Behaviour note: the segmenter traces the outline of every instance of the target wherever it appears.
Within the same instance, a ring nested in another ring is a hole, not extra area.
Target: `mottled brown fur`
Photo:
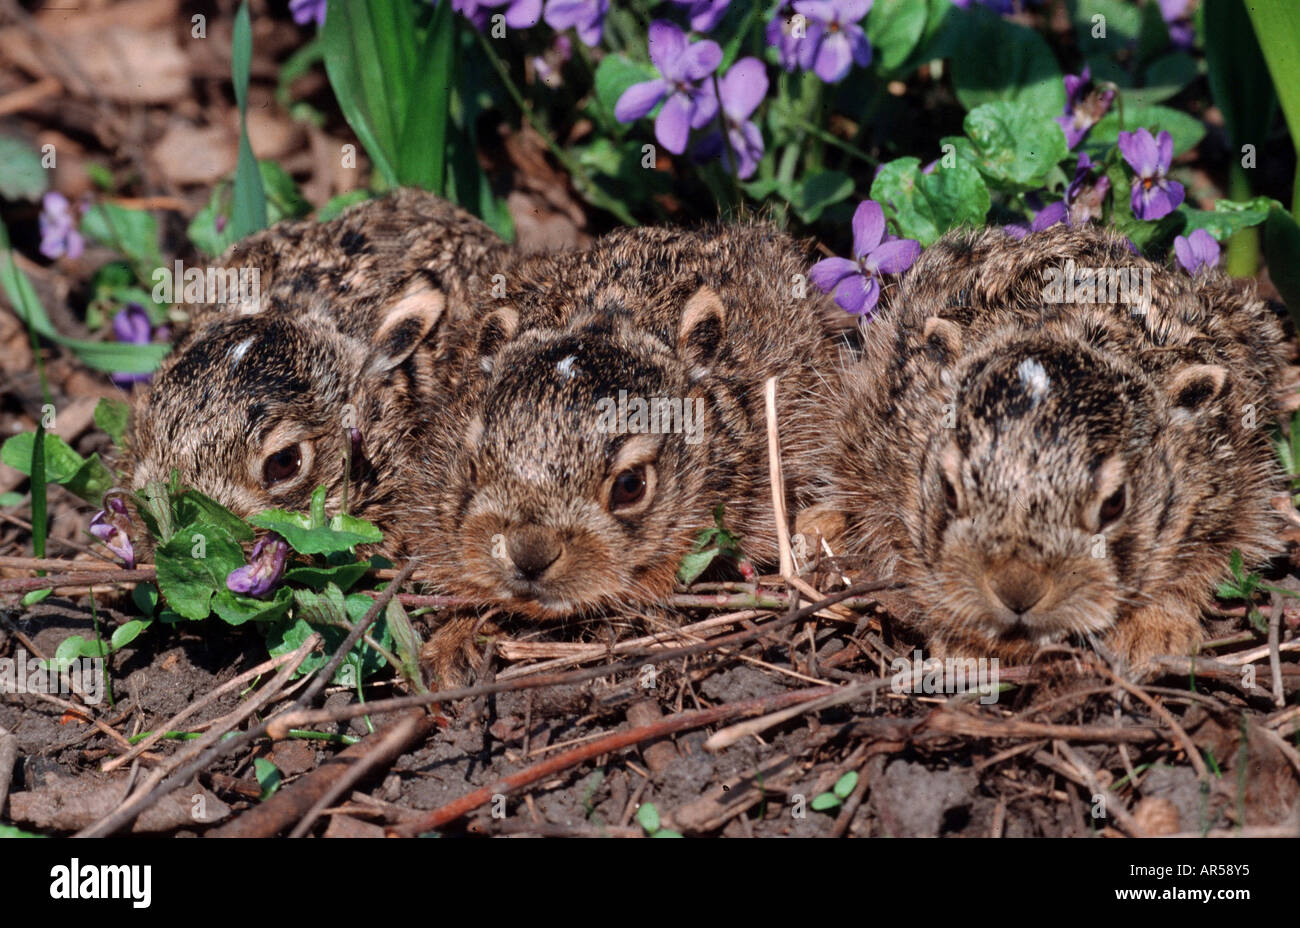
[[[622,604],[655,602],[672,592],[677,567],[699,533],[713,524],[716,506],[751,558],[771,564],[777,552],[767,459],[763,387],[768,376],[779,375],[778,404],[789,494],[797,500],[806,487],[806,472],[827,390],[821,368],[834,372],[835,347],[822,320],[828,301],[802,278],[807,266],[794,242],[768,224],[753,224],[696,231],[657,228],[616,230],[585,252],[532,258],[511,269],[503,298],[485,304],[477,386],[453,412],[460,417],[452,447],[430,447],[429,466],[440,495],[423,513],[429,527],[421,533],[430,568],[445,590],[539,618],[584,614]],[[697,444],[680,434],[620,434],[600,430],[601,400],[617,398],[621,390],[633,397],[700,400],[703,413]],[[643,504],[619,508],[610,497],[618,474],[643,464],[648,486]]]
[[[413,490],[402,464],[412,448],[420,447],[432,422],[427,410],[445,403],[456,386],[459,355],[467,346],[469,300],[509,258],[510,251],[484,224],[428,193],[403,190],[355,207],[331,222],[297,221],[281,223],[241,243],[224,259],[229,266],[255,266],[260,270],[261,298],[253,305],[200,306],[192,322],[134,407],[126,463],[132,489],[178,470],[183,481],[245,516],[266,507],[303,509],[316,485],[328,485],[333,508],[341,504],[345,451],[354,450],[348,490],[350,512],[377,522],[387,532],[383,550],[396,554],[407,548],[403,514]],[[290,478],[267,480],[272,455],[296,453],[301,466]]]
[[[825,459],[832,474],[822,507],[845,516],[844,547],[907,584],[918,607],[918,624],[937,654],[1027,659],[1042,645],[1092,634],[1130,662],[1194,648],[1200,637],[1200,615],[1237,548],[1253,566],[1278,549],[1276,517],[1269,499],[1281,487],[1269,438],[1274,390],[1285,355],[1281,325],[1249,286],[1214,273],[1194,278],[1132,255],[1122,237],[1098,228],[1058,226],[1016,242],[997,229],[950,234],[923,254],[879,317],[864,326],[865,357],[847,373],[848,388]],[[1075,268],[1149,268],[1151,305],[1136,314],[1132,302],[1046,302],[1047,272],[1073,260]]]

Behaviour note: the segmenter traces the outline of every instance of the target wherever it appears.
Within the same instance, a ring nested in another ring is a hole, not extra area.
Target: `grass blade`
[[[1290,131],[1293,144],[1300,152],[1300,5],[1291,0],[1253,0],[1247,6],[1260,47],[1271,71],[1275,88]],[[1292,215],[1300,221],[1300,167],[1293,188]]]
[[[322,33],[326,71],[333,91],[345,118],[361,142],[379,174],[390,187],[400,185],[395,168],[395,147],[391,116],[383,92],[383,77],[376,58],[373,33],[369,27],[368,16],[361,5],[349,3],[330,3]]]
[[[267,203],[260,173],[249,140],[246,122],[248,84],[251,65],[252,44],[251,27],[246,0],[241,5],[234,22],[232,56],[232,78],[240,119],[240,138],[232,204],[231,224],[234,236],[241,239],[267,226]]]
[[[404,114],[398,158],[398,175],[401,183],[419,186],[441,195],[446,193],[447,139],[451,88],[455,86],[457,22],[449,4],[443,3],[435,8],[431,25],[419,54],[411,83],[409,101]]]

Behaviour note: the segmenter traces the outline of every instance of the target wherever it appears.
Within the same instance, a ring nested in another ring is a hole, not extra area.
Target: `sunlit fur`
[[[1285,354],[1280,324],[1250,288],[1216,274],[1194,278],[1135,257],[1118,236],[1096,229],[1059,226],[1017,242],[996,229],[952,234],[927,250],[864,332],[864,359],[847,373],[847,393],[836,422],[828,504],[846,513],[845,547],[908,585],[920,628],[937,654],[1028,659],[1043,645],[1092,637],[1131,662],[1193,648],[1200,639],[1200,617],[1235,548],[1254,566],[1278,549],[1278,524],[1269,498],[1281,488],[1269,439],[1273,391]],[[1146,314],[1134,315],[1130,304],[1075,304],[1044,302],[1045,270],[1063,266],[1070,257],[1078,267],[1151,268],[1153,302]],[[1108,525],[1099,525],[1100,505],[1120,485],[1126,489],[1124,511]],[[1018,613],[993,590],[998,585],[1028,593],[1013,602],[1042,597]],[[944,475],[953,485],[957,505],[945,497]]]
[[[328,486],[331,513],[342,504],[345,452],[351,448],[346,423],[354,423],[362,438],[348,486],[349,511],[379,524],[386,534],[381,550],[392,555],[406,550],[406,512],[415,479],[406,469],[411,449],[421,445],[431,421],[425,410],[445,404],[456,389],[457,353],[466,350],[468,296],[489,285],[488,272],[508,263],[508,249],[486,226],[445,201],[420,191],[403,190],[357,206],[330,223],[302,220],[281,223],[238,244],[222,259],[225,266],[259,268],[262,299],[254,305],[184,306],[193,319],[150,384],[135,400],[124,467],[132,490],[178,472],[182,482],[210,496],[244,517],[267,507],[304,510],[316,485]],[[421,342],[417,336],[428,319],[408,331],[390,329],[408,286],[423,294],[440,294],[441,308]],[[268,486],[262,478],[266,456],[302,441],[304,466],[297,478]]]
[[[440,492],[421,517],[429,520],[422,551],[441,587],[457,595],[500,603],[511,611],[541,619],[590,614],[625,604],[659,602],[673,591],[677,567],[701,531],[712,526],[717,506],[746,553],[762,564],[775,560],[776,542],[769,484],[763,389],[767,376],[781,375],[778,405],[791,499],[804,492],[811,448],[817,448],[826,377],[817,365],[832,367],[825,298],[799,277],[807,266],[795,244],[767,224],[755,223],[732,228],[619,230],[583,253],[535,258],[511,270],[504,299],[484,301],[483,312],[518,320],[511,336],[478,358],[479,393],[468,392],[451,416],[460,418],[449,445],[429,448],[429,466]],[[704,400],[699,444],[690,444],[681,433],[652,436],[603,433],[598,429],[599,401],[622,391],[631,396]],[[609,490],[620,455],[633,442],[647,443],[658,482],[647,507],[632,514],[609,511]],[[497,546],[528,526],[556,534],[564,551],[539,579],[526,584]],[[689,308],[706,288],[721,305],[721,322],[692,327]]]

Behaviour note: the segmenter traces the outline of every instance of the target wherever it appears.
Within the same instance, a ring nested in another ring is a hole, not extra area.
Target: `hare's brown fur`
[[[1275,385],[1285,358],[1282,327],[1250,287],[1213,273],[1193,278],[1133,255],[1122,237],[1093,227],[1055,227],[1017,242],[997,229],[950,234],[925,252],[877,318],[863,326],[864,358],[851,368],[826,459],[831,475],[823,507],[845,515],[844,546],[905,583],[918,607],[919,624],[937,653],[1027,659],[1042,645],[1092,635],[1130,661],[1192,649],[1200,638],[1200,617],[1235,548],[1253,566],[1278,549],[1278,526],[1269,498],[1282,488],[1269,438]],[[1077,278],[1083,269],[1135,268],[1150,274],[1149,303],[1117,301],[1108,292],[1096,303],[1052,302],[1053,274],[1072,268]]]
[[[468,300],[510,256],[510,250],[482,223],[429,193],[405,189],[357,206],[327,224],[306,220],[281,223],[239,244],[225,259],[225,265],[258,267],[261,291],[253,305],[198,306],[190,325],[134,407],[126,465],[133,490],[178,470],[183,483],[210,495],[242,516],[267,507],[302,509],[317,485],[329,486],[331,506],[340,506],[346,478],[351,512],[379,523],[386,533],[384,549],[392,554],[406,549],[404,514],[414,490],[403,464],[412,449],[421,446],[432,423],[429,410],[449,401],[470,327]],[[268,461],[281,452],[298,457],[300,466],[290,479],[267,481]]]

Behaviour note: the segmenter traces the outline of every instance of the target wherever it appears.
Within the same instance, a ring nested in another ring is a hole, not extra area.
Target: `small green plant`
[[[1287,598],[1300,598],[1300,593],[1270,584],[1265,583],[1261,575],[1255,572],[1245,573],[1243,557],[1240,552],[1234,550],[1230,556],[1230,579],[1220,583],[1216,591],[1216,596],[1227,601],[1240,600],[1248,606],[1248,617],[1252,625],[1261,633],[1267,633],[1268,625],[1261,612],[1253,602],[1258,592],[1275,593]]]
[[[638,807],[636,818],[648,837],[653,838],[679,838],[683,837],[680,833],[662,827],[658,810],[653,803],[643,803]]]
[[[739,538],[731,533],[723,524],[723,508],[720,504],[714,512],[715,526],[705,530],[697,537],[693,550],[683,557],[678,573],[678,578],[681,583],[688,586],[696,580],[717,557],[729,558],[734,560],[748,579],[752,570],[740,547]]]
[[[850,771],[840,777],[828,792],[821,793],[813,798],[810,804],[812,809],[816,811],[828,811],[838,808],[852,793],[858,784],[858,772]]]

